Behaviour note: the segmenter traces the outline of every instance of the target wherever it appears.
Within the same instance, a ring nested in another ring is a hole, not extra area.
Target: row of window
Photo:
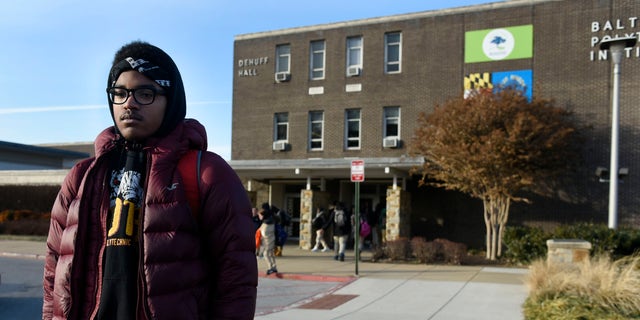
[[[385,73],[401,73],[401,59],[402,37],[401,32],[384,33],[384,69]],[[348,77],[355,76],[359,76],[363,70],[364,38],[361,36],[346,37],[346,61],[345,72]],[[310,41],[309,80],[321,80],[325,78],[326,55],[326,40]],[[287,44],[276,45],[276,67],[275,69],[277,81],[284,81],[288,80],[291,73],[291,46]]]
[[[361,109],[346,109],[344,119],[344,147],[348,150],[356,150],[361,148],[362,130]],[[383,129],[383,147],[397,147],[400,139],[400,107],[384,107],[382,123]],[[308,115],[308,149],[312,151],[319,151],[323,150],[324,138],[324,111],[311,111]],[[288,112],[274,113],[274,150],[285,150],[287,144],[289,139],[289,116]]]

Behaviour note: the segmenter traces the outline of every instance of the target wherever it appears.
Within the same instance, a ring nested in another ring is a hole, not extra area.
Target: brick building
[[[354,185],[350,180],[351,159],[365,160],[365,182],[361,183],[360,207],[384,203],[388,209],[387,236],[441,236],[473,244],[483,244],[482,205],[480,201],[454,192],[419,187],[408,171],[423,160],[408,156],[406,145],[415,130],[418,113],[432,111],[435,105],[479,87],[497,86],[506,82],[518,84],[530,94],[554,99],[558,105],[575,111],[586,136],[582,177],[575,187],[576,200],[535,198],[532,205],[516,204],[512,206],[509,224],[549,224],[582,220],[607,222],[608,184],[599,182],[594,173],[598,166],[609,167],[612,81],[609,52],[598,50],[600,41],[609,37],[639,36],[640,32],[640,2],[629,0],[516,0],[481,5],[238,35],[234,43],[232,154],[231,166],[244,178],[256,204],[267,201],[293,213],[296,222],[292,231],[304,248],[310,245],[310,215],[315,208],[339,199],[349,205],[354,204]],[[640,116],[636,105],[640,97],[640,45],[628,50],[621,64],[620,93],[620,166],[630,170],[619,190],[620,225],[640,225],[638,212],[640,176],[638,139]]]

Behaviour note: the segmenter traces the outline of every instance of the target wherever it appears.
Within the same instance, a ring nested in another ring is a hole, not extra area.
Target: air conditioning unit
[[[383,147],[386,148],[397,148],[399,143],[399,142],[398,138],[393,137],[383,138]]]
[[[278,82],[285,82],[290,80],[290,73],[286,72],[279,72],[275,73],[275,81]]]
[[[359,67],[351,66],[353,67],[348,67],[347,72],[347,76],[350,77],[359,76],[361,72],[361,68]]]
[[[287,143],[284,141],[277,141],[273,142],[273,150],[276,151],[285,151],[287,146]]]

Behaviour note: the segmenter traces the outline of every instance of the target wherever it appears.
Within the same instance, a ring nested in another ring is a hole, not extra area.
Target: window
[[[347,38],[347,66],[347,76],[359,75],[362,68],[363,54],[363,37],[359,36]]]
[[[347,149],[359,149],[360,147],[361,115],[360,109],[347,109],[346,112],[346,122],[345,126],[346,130],[346,139],[345,143]]]
[[[319,80],[324,79],[325,52],[325,43],[324,39],[319,41],[312,41],[310,48],[310,80]]]
[[[323,116],[323,111],[313,111],[309,113],[309,150],[322,150],[323,146],[323,123],[324,125]]]
[[[385,73],[401,73],[401,42],[402,38],[400,32],[394,32],[385,34]]]
[[[400,107],[384,107],[384,117],[383,122],[384,120],[383,137],[385,138],[390,137],[399,138],[400,134],[399,130],[400,130]]]
[[[276,113],[274,116],[274,141],[288,141],[288,129],[289,125],[288,120],[288,113]]]
[[[290,73],[290,57],[291,59],[290,44],[284,44],[282,45],[276,45],[276,73]]]

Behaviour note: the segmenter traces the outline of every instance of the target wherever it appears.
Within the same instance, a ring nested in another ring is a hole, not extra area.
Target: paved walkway
[[[277,257],[278,275],[265,276],[266,264],[261,258],[258,262],[260,270],[256,319],[384,319],[403,320],[420,319],[443,320],[472,319],[511,320],[523,319],[521,306],[527,295],[523,281],[528,269],[473,266],[458,266],[394,263],[368,263],[370,253],[365,251],[361,262],[356,265],[352,251],[348,253],[345,262],[334,261],[332,252],[316,253],[299,249],[294,244],[286,246],[282,257]],[[0,256],[26,256],[34,258],[43,258],[45,243],[19,240],[0,240]]]
[[[278,279],[287,281],[283,288],[293,295],[310,281],[329,283],[331,287],[316,295],[299,295],[299,301],[291,303],[274,303],[270,311],[260,300],[265,299],[259,290],[258,307],[255,319],[391,319],[395,320],[416,319],[450,320],[463,319],[483,320],[523,319],[521,306],[527,295],[523,281],[528,269],[473,266],[459,266],[393,263],[369,263],[370,253],[366,251],[362,254],[364,262],[359,262],[356,277],[356,263],[352,256],[347,255],[345,263],[333,260],[333,253],[314,253],[292,246],[285,247],[283,256],[276,258],[279,272]],[[260,259],[261,281],[276,279],[275,275],[265,276],[266,263]],[[287,292],[264,293],[268,298],[285,299]]]

